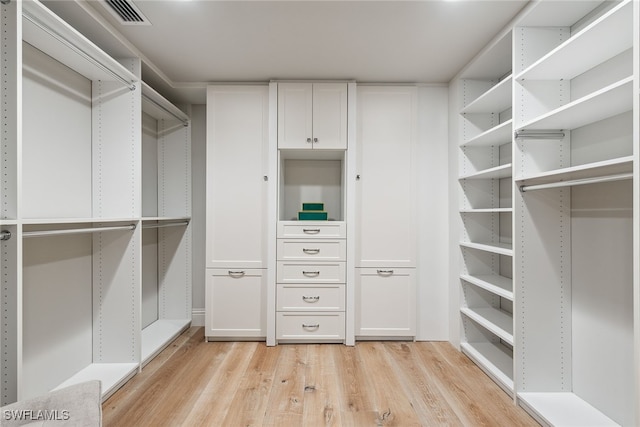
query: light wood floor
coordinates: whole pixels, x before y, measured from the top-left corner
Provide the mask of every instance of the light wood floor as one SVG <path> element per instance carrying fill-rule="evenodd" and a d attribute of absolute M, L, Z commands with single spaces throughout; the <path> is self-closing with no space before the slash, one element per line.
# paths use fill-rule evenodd
<path fill-rule="evenodd" d="M 192 327 L 103 404 L 103 426 L 326 426 L 538 426 L 535 422 L 467 358 L 447 343 L 417 342 L 360 342 L 354 347 L 335 344 L 312 345 L 292 344 L 266 347 L 264 343 L 248 342 L 204 342 L 203 328 Z"/>

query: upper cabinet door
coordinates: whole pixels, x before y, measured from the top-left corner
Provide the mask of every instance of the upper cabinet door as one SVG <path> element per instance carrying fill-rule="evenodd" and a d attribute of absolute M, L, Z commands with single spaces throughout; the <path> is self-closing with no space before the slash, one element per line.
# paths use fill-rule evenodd
<path fill-rule="evenodd" d="M 313 117 L 313 88 L 311 83 L 278 83 L 278 148 L 283 149 L 312 149 L 313 133 L 312 125 Z"/>
<path fill-rule="evenodd" d="M 313 83 L 313 149 L 325 149 L 340 150 L 347 149 L 347 83 Z"/>
<path fill-rule="evenodd" d="M 347 83 L 278 83 L 278 149 L 320 149 L 343 150 L 347 148 Z"/>
<path fill-rule="evenodd" d="M 267 248 L 268 138 L 268 86 L 209 86 L 207 94 L 207 170 L 206 193 L 206 250 L 207 268 L 265 268 Z"/>
<path fill-rule="evenodd" d="M 416 267 L 416 235 L 417 225 L 416 208 L 416 171 L 415 158 L 417 135 L 417 90 L 413 87 L 372 87 L 358 87 L 357 163 L 356 208 L 356 267 Z"/>

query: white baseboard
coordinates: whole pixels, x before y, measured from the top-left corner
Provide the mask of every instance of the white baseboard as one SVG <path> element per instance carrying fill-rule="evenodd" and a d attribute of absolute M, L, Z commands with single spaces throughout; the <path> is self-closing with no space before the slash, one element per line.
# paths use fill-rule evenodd
<path fill-rule="evenodd" d="M 205 309 L 203 308 L 195 308 L 193 309 L 192 310 L 192 326 L 204 326 L 205 324 Z"/>

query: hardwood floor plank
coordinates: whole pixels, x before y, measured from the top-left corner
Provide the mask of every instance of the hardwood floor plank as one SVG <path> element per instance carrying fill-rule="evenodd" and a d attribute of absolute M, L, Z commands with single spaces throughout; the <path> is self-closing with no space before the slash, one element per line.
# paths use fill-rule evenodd
<path fill-rule="evenodd" d="M 423 425 L 436 426 L 446 426 L 463 425 L 462 421 L 448 403 L 428 372 L 420 362 L 416 350 L 418 346 L 412 343 L 396 342 L 391 342 L 384 346 L 392 361 L 390 365 L 398 379 L 404 392 L 407 396 L 417 414 L 418 418 Z"/>
<path fill-rule="evenodd" d="M 282 346 L 270 347 L 260 343 L 255 348 L 253 355 L 245 373 L 241 379 L 238 389 L 229 405 L 229 409 L 222 425 L 229 426 L 261 426 L 268 407 L 269 399 L 273 386 L 275 373 Z"/>
<path fill-rule="evenodd" d="M 186 426 L 287 426 L 404 426 L 537 426 L 536 422 L 464 355 L 445 342 L 359 342 L 353 347 L 336 344 L 285 344 L 269 348 L 262 342 L 204 342 L 204 328 L 193 327 L 184 333 L 130 381 L 103 404 L 103 426 Z"/>

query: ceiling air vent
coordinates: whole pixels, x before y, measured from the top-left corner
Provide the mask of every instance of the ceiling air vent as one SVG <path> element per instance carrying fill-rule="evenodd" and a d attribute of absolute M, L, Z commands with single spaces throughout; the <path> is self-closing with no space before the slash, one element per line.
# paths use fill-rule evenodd
<path fill-rule="evenodd" d="M 150 25 L 150 23 L 146 17 L 142 13 L 137 6 L 131 2 L 126 0 L 104 0 L 104 6 L 119 20 L 121 24 L 130 25 Z"/>

